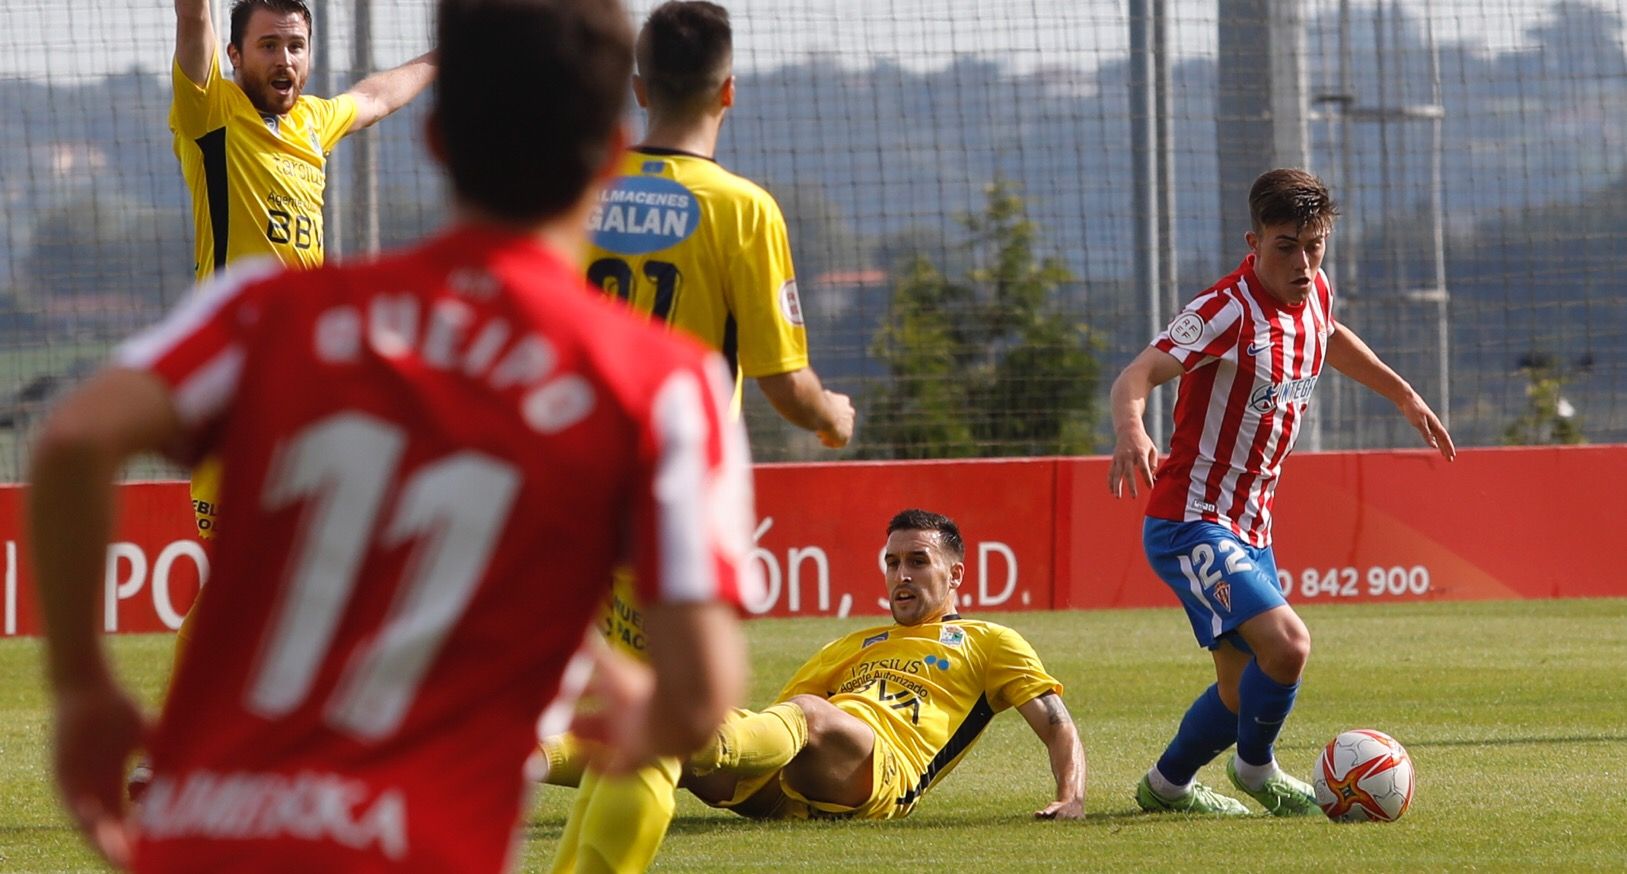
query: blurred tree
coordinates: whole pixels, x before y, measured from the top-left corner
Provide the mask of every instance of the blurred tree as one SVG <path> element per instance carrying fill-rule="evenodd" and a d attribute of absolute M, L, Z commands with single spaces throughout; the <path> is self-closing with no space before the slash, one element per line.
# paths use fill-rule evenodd
<path fill-rule="evenodd" d="M 182 298 L 193 283 L 193 258 L 173 229 L 190 227 L 187 218 L 177 210 L 146 205 L 115 190 L 87 191 L 37 214 L 27 253 L 18 260 L 20 282 L 15 287 L 16 309 L 29 314 L 39 333 L 52 340 L 110 339 L 127 335 L 155 319 L 167 306 Z"/>
<path fill-rule="evenodd" d="M 987 188 L 984 212 L 961 219 L 966 236 L 959 246 L 971 264 L 958 279 L 948 276 L 922 254 L 911 256 L 896 275 L 890 317 L 873 338 L 871 355 L 884 364 L 891 380 L 867 394 L 860 453 L 872 457 L 919 458 L 1077 454 L 1093 450 L 1099 368 L 1089 330 L 1060 311 L 1055 302 L 1075 278 L 1057 257 L 1041 259 L 1035 253 L 1037 230 L 1012 184 L 998 180 Z"/>
<path fill-rule="evenodd" d="M 1585 441 L 1578 412 L 1562 392 L 1571 377 L 1553 355 L 1536 350 L 1521 357 L 1518 363 L 1520 372 L 1528 381 L 1526 389 L 1527 407 L 1503 432 L 1503 442 L 1508 445 L 1581 444 Z M 1584 368 L 1592 362 L 1585 358 L 1577 363 L 1578 368 Z"/>

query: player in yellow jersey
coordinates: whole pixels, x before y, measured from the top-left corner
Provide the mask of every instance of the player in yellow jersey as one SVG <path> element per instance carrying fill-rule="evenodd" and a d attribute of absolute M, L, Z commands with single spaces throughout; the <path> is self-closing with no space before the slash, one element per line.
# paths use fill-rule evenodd
<path fill-rule="evenodd" d="M 592 235 L 588 272 L 590 280 L 651 315 L 723 352 L 739 383 L 752 377 L 779 413 L 790 422 L 818 434 L 824 444 L 838 449 L 851 438 L 854 414 L 849 397 L 825 390 L 809 362 L 806 336 L 785 221 L 775 199 L 756 184 L 723 168 L 713 157 L 723 119 L 735 100 L 729 13 L 710 2 L 668 2 L 653 11 L 640 34 L 634 93 L 649 118 L 645 137 L 626 155 L 620 177 L 602 193 L 600 207 L 590 219 Z"/>
<path fill-rule="evenodd" d="M 223 78 L 209 0 L 175 0 L 177 23 L 170 122 L 174 149 L 191 196 L 195 243 L 195 274 L 200 281 L 228 263 L 244 257 L 269 255 L 290 266 L 317 267 L 323 260 L 323 220 L 326 156 L 344 135 L 368 127 L 406 104 L 434 79 L 433 52 L 363 80 L 346 93 L 330 100 L 302 94 L 310 71 L 312 15 L 303 0 L 236 0 L 232 7 L 227 55 L 233 67 L 233 79 Z M 217 511 L 218 467 L 207 459 L 194 474 L 192 495 L 200 536 L 212 540 Z"/>
<path fill-rule="evenodd" d="M 312 15 L 304 0 L 235 0 L 230 12 L 230 39 L 226 50 L 233 69 L 232 80 L 223 78 L 209 0 L 175 0 L 176 43 L 172 69 L 173 96 L 169 119 L 175 153 L 191 196 L 195 246 L 195 273 L 199 282 L 239 258 L 268 255 L 289 266 L 314 267 L 323 263 L 323 209 L 327 155 L 343 136 L 370 126 L 405 105 L 431 82 L 436 71 L 433 52 L 362 80 L 349 91 L 331 100 L 302 94 L 310 72 Z M 192 473 L 191 496 L 199 537 L 212 541 L 217 523 L 220 468 L 217 458 L 204 459 Z M 131 776 L 132 793 L 139 794 L 149 773 L 143 763 Z M 177 661 L 192 629 L 188 620 L 177 635 Z"/>
<path fill-rule="evenodd" d="M 177 29 L 170 122 L 176 154 L 192 198 L 195 238 L 195 271 L 200 281 L 231 261 L 250 255 L 270 255 L 289 266 L 318 266 L 323 260 L 323 204 L 327 155 L 343 136 L 368 127 L 406 104 L 432 81 L 435 69 L 433 52 L 367 78 L 333 100 L 302 94 L 310 71 L 312 15 L 304 0 L 236 0 L 232 7 L 227 56 L 233 68 L 232 80 L 223 78 L 209 0 L 176 0 Z"/>
<path fill-rule="evenodd" d="M 735 380 L 735 411 L 739 410 L 743 380 L 751 377 L 783 418 L 816 434 L 827 447 L 842 448 L 852 436 L 854 409 L 848 396 L 825 389 L 810 362 L 785 220 L 775 200 L 759 186 L 724 169 L 713 157 L 722 123 L 736 96 L 732 67 L 732 31 L 727 10 L 711 2 L 668 2 L 652 10 L 637 39 L 634 95 L 648 115 L 645 136 L 626 156 L 618 179 L 609 185 L 589 223 L 592 239 L 586 275 L 606 292 L 723 352 Z M 584 769 L 586 756 L 570 737 L 559 737 L 543 742 L 551 784 L 581 785 L 554 860 L 554 871 L 642 871 L 653 859 L 672 816 L 679 762 L 663 760 L 628 777 L 609 779 Z M 618 579 L 601 628 L 614 645 L 642 656 L 642 632 L 629 578 Z"/>
<path fill-rule="evenodd" d="M 1014 630 L 997 624 L 963 618 L 955 613 L 956 591 L 964 576 L 964 546 L 958 527 L 944 515 L 907 509 L 890 519 L 884 557 L 886 582 L 894 624 L 859 630 L 829 643 L 797 671 L 772 706 L 760 712 L 738 711 L 710 746 L 690 758 L 683 785 L 708 803 L 757 818 L 844 818 L 889 819 L 909 815 L 923 795 L 958 764 L 998 712 L 1015 707 L 1045 745 L 1056 786 L 1055 798 L 1034 814 L 1041 819 L 1082 818 L 1086 765 L 1076 726 L 1061 699 L 1062 685 L 1047 673 L 1031 646 Z"/>

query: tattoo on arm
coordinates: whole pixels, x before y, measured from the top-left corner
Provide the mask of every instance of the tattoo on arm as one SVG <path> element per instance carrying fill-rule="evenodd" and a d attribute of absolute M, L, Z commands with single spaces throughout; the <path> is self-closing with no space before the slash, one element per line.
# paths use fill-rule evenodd
<path fill-rule="evenodd" d="M 1047 692 L 1041 696 L 1040 700 L 1046 712 L 1049 724 L 1054 725 L 1064 724 L 1071 721 L 1071 717 L 1061 699 L 1055 692 Z"/>

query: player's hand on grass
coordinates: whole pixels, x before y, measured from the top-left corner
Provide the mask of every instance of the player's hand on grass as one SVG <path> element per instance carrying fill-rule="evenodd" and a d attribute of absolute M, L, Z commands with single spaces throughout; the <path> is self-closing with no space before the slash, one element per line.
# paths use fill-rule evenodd
<path fill-rule="evenodd" d="M 629 773 L 654 758 L 650 724 L 650 708 L 655 686 L 654 672 L 647 666 L 611 648 L 598 635 L 590 635 L 585 651 L 594 662 L 593 672 L 569 730 L 584 740 L 593 742 L 591 757 L 595 768 L 605 774 L 618 775 Z"/>
<path fill-rule="evenodd" d="M 818 431 L 818 435 L 824 446 L 831 448 L 842 448 L 851 440 L 856 415 L 850 396 L 824 389 L 825 407 L 833 424 Z"/>
<path fill-rule="evenodd" d="M 1417 393 L 1413 392 L 1404 400 L 1398 406 L 1404 417 L 1420 434 L 1428 445 L 1438 450 L 1446 460 L 1451 461 L 1455 459 L 1456 452 L 1454 443 L 1446 429 L 1434 412 Z"/>
<path fill-rule="evenodd" d="M 97 852 L 116 868 L 125 869 L 130 863 L 130 835 L 125 820 L 125 767 L 131 755 L 143 744 L 150 725 L 134 702 L 118 687 L 108 683 L 57 691 L 54 704 L 54 768 L 59 795 L 76 825 Z"/>
<path fill-rule="evenodd" d="M 1054 801 L 1034 814 L 1036 819 L 1047 820 L 1079 820 L 1084 818 L 1083 802 L 1080 798 L 1068 801 Z"/>
<path fill-rule="evenodd" d="M 1116 498 L 1121 497 L 1126 484 L 1132 497 L 1139 496 L 1138 480 L 1150 489 L 1154 482 L 1158 455 L 1157 449 L 1143 428 L 1137 423 L 1118 434 L 1110 466 L 1108 483 L 1110 494 Z"/>

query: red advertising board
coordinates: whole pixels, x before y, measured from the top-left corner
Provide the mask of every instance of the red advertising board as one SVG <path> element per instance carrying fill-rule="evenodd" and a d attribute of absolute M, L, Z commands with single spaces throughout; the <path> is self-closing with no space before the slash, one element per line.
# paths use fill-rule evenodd
<path fill-rule="evenodd" d="M 887 614 L 881 559 L 888 520 L 899 510 L 916 507 L 955 517 L 965 539 L 967 572 L 959 595 L 965 611 L 1056 608 L 1054 524 L 1056 463 L 1053 458 L 967 462 L 851 463 L 758 466 L 756 475 L 758 528 L 753 560 L 762 563 L 770 598 L 750 608 L 756 613 L 775 616 Z"/>
<path fill-rule="evenodd" d="M 208 573 L 208 560 L 205 548 L 196 535 L 186 482 L 147 482 L 127 484 L 117 491 L 119 505 L 115 541 L 109 547 L 104 589 L 104 630 L 111 632 L 151 632 L 177 629 Z M 3 602 L 0 607 L 0 628 L 6 636 L 39 634 L 41 627 L 38 604 L 33 596 L 30 572 L 23 543 L 23 488 L 0 485 L 0 543 L 4 548 Z"/>
<path fill-rule="evenodd" d="M 1627 446 L 1468 450 L 1450 465 L 1431 452 L 1303 453 L 1288 459 L 1274 510 L 1279 581 L 1295 603 L 1610 596 L 1627 596 L 1627 579 L 1613 562 L 1614 527 L 1626 508 L 1618 484 L 1627 481 Z M 880 558 L 888 518 L 899 509 L 919 506 L 957 519 L 966 538 L 966 578 L 960 596 L 965 611 L 1166 606 L 1176 603 L 1144 563 L 1139 540 L 1145 496 L 1115 500 L 1107 493 L 1107 458 L 761 465 L 756 472 L 758 522 L 752 557 L 768 582 L 765 599 L 749 607 L 758 616 L 885 615 Z M 122 487 L 117 541 L 110 551 L 105 591 L 107 631 L 158 631 L 176 627 L 207 571 L 207 554 L 195 539 L 185 483 L 138 483 Z M 21 539 L 21 488 L 0 486 L 0 543 L 4 548 L 4 635 L 38 634 L 39 620 Z"/>
<path fill-rule="evenodd" d="M 1615 523 L 1627 508 L 1618 484 L 1627 481 L 1627 446 L 1480 449 L 1464 451 L 1450 464 L 1431 450 L 1352 453 L 1299 453 L 1286 461 L 1274 508 L 1274 547 L 1281 584 L 1293 603 L 1462 600 L 1627 596 L 1627 577 L 1619 572 L 1609 548 Z M 1173 601 L 1147 567 L 1140 551 L 1141 519 L 1106 494 L 1107 459 L 1062 460 L 1058 490 L 1067 509 L 1058 513 L 1059 542 L 1068 544 L 1058 575 L 1068 581 L 1060 603 L 1079 608 L 1170 605 Z"/>

